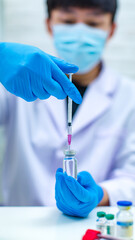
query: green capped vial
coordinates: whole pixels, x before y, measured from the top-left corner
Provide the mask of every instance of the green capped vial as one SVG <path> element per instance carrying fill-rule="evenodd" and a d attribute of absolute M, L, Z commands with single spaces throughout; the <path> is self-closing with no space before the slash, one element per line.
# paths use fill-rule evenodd
<path fill-rule="evenodd" d="M 117 203 L 119 210 L 119 212 L 117 214 L 117 235 L 118 237 L 122 237 L 124 239 L 133 239 L 133 215 L 131 211 L 132 202 L 128 201 L 121 201 L 117 202 Z"/>
<path fill-rule="evenodd" d="M 97 212 L 96 228 L 97 230 L 104 234 L 105 232 L 105 224 L 106 220 L 105 219 L 106 213 L 101 211 L 99 212 Z"/>
<path fill-rule="evenodd" d="M 112 214 L 106 214 L 106 232 L 108 235 L 115 236 L 115 221 L 114 220 L 115 216 Z"/>

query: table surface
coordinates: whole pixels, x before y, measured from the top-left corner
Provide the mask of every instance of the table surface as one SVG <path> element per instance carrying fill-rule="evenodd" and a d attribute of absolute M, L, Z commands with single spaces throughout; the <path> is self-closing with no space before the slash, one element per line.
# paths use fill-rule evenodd
<path fill-rule="evenodd" d="M 104 211 L 107 213 L 112 213 L 116 214 L 119 209 L 112 207 L 102 207 L 94 209 L 88 217 L 83 219 L 79 218 L 70 217 L 63 214 L 56 208 L 52 207 L 0 207 L 0 240 L 58 240 L 81 240 L 87 229 L 95 229 L 96 219 L 96 215 L 97 211 Z M 133 209 L 134 214 L 135 213 L 135 209 Z"/>

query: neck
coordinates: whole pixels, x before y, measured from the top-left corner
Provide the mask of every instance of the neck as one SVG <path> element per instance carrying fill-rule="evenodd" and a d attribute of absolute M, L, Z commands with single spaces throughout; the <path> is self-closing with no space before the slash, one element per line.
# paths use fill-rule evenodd
<path fill-rule="evenodd" d="M 102 63 L 99 63 L 98 65 L 89 72 L 85 74 L 74 74 L 73 77 L 73 82 L 78 84 L 78 85 L 86 87 L 87 86 L 95 80 L 98 76 L 100 72 L 102 67 Z"/>

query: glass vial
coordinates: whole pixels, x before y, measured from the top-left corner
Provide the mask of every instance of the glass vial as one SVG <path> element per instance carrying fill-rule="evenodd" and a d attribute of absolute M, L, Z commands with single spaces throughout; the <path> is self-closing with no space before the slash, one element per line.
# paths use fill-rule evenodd
<path fill-rule="evenodd" d="M 115 221 L 114 220 L 115 216 L 112 214 L 106 214 L 106 234 L 113 236 L 115 236 Z"/>
<path fill-rule="evenodd" d="M 129 210 L 131 210 L 132 202 L 128 201 L 121 201 L 117 202 L 117 203 L 119 210 L 119 212 L 117 214 L 117 235 L 118 237 L 122 237 L 124 239 L 133 239 L 133 215 L 131 211 Z"/>
<path fill-rule="evenodd" d="M 103 235 L 105 232 L 105 226 L 106 218 L 105 220 L 106 213 L 104 212 L 97 212 L 96 228 L 96 229 L 102 233 Z"/>
<path fill-rule="evenodd" d="M 75 151 L 73 150 L 65 150 L 64 152 L 65 156 L 63 162 L 63 172 L 66 172 L 68 176 L 71 176 L 77 180 L 77 161 L 75 157 Z"/>

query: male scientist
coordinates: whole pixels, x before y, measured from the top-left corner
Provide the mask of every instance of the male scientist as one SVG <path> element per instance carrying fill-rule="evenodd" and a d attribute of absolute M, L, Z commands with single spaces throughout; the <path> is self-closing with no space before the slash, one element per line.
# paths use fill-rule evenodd
<path fill-rule="evenodd" d="M 135 131 L 134 127 L 135 121 L 135 85 L 133 81 L 121 77 L 109 70 L 101 60 L 103 51 L 106 44 L 115 32 L 115 16 L 117 5 L 117 0 L 107 0 L 103 1 L 97 0 L 47 0 L 48 16 L 47 22 L 48 32 L 52 35 L 58 56 L 66 61 L 79 66 L 79 71 L 73 75 L 73 81 L 83 97 L 82 105 L 77 105 L 82 101 L 74 85 L 69 85 L 69 81 L 63 73 L 74 72 L 78 71 L 75 66 L 69 65 L 43 53 L 38 49 L 27 46 L 21 51 L 22 45 L 5 43 L 0 45 L 0 53 L 1 57 L 0 64 L 0 80 L 2 84 L 0 88 L 0 124 L 5 126 L 6 138 L 6 149 L 3 170 L 3 196 L 5 205 L 54 205 L 56 201 L 57 206 L 63 213 L 74 216 L 86 217 L 96 205 L 115 205 L 118 199 L 130 200 L 134 201 L 135 187 Z M 78 176 L 77 180 L 66 175 L 62 170 L 63 151 L 67 142 L 67 100 L 56 100 L 65 98 L 68 94 L 75 102 L 73 106 L 73 132 L 72 147 L 77 151 L 78 167 Z M 44 65 L 43 55 L 48 59 Z M 47 100 L 38 100 L 48 98 Z"/>

